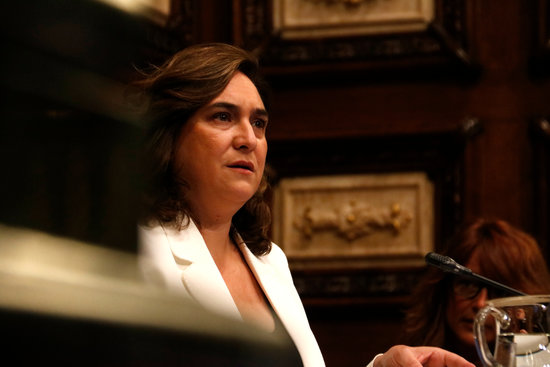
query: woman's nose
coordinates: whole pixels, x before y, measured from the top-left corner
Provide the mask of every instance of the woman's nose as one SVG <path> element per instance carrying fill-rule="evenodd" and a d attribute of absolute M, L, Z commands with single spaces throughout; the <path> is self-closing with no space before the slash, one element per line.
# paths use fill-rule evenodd
<path fill-rule="evenodd" d="M 254 150 L 257 144 L 257 139 L 254 130 L 252 126 L 248 120 L 244 120 L 235 125 L 235 134 L 233 140 L 233 144 L 235 149 L 242 150 Z"/>
<path fill-rule="evenodd" d="M 488 299 L 488 292 L 486 288 L 482 288 L 478 295 L 472 300 L 474 309 L 476 312 L 478 311 L 485 306 Z"/>

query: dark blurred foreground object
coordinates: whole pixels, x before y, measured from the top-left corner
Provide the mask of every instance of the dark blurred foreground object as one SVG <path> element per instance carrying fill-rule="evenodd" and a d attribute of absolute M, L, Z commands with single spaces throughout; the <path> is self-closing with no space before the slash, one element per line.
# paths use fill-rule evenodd
<path fill-rule="evenodd" d="M 291 340 L 282 333 L 267 333 L 247 324 L 212 314 L 187 301 L 141 282 L 138 273 L 137 260 L 134 255 L 55 236 L 32 230 L 11 227 L 0 224 L 0 319 L 3 335 L 2 350 L 4 359 L 14 361 L 16 365 L 100 366 L 301 366 L 301 360 Z"/>
<path fill-rule="evenodd" d="M 103 0 L 30 0 L 28 1 L 0 1 L 0 39 L 2 46 L 0 89 L 0 164 L 2 168 L 0 222 L 32 228 L 105 246 L 135 252 L 135 219 L 140 181 L 136 158 L 144 122 L 126 104 L 127 83 L 136 73 L 135 67 L 158 61 L 178 46 L 178 39 L 139 8 L 123 9 L 110 4 L 137 4 L 141 3 Z"/>
<path fill-rule="evenodd" d="M 136 256 L 136 215 L 140 180 L 137 158 L 144 122 L 126 104 L 127 83 L 135 72 L 134 67 L 157 61 L 179 44 L 150 18 L 109 5 L 128 2 L 101 0 L 29 0 L 0 3 L 0 39 L 2 46 L 0 89 L 0 164 L 2 171 L 0 186 L 0 321 L 2 327 L 2 357 L 16 365 L 103 366 L 291 366 L 302 365 L 292 342 L 282 335 L 265 333 L 243 323 L 219 317 L 171 295 L 144 285 L 138 275 Z"/>

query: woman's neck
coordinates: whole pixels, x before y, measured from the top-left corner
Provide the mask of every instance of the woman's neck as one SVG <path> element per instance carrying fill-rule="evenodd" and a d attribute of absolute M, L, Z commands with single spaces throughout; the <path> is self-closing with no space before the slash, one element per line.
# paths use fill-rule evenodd
<path fill-rule="evenodd" d="M 201 219 L 199 227 L 199 230 L 216 264 L 220 270 L 224 267 L 227 260 L 235 249 L 230 237 L 231 221 L 222 223 L 204 223 Z"/>

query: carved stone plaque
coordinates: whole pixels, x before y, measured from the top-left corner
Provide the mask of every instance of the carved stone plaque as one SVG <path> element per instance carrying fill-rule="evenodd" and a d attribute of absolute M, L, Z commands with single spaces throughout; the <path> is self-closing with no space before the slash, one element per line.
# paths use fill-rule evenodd
<path fill-rule="evenodd" d="M 323 176 L 282 179 L 274 189 L 274 240 L 284 249 L 292 268 L 329 268 L 383 266 L 410 266 L 423 265 L 423 256 L 434 249 L 433 236 L 433 218 L 434 202 L 433 185 L 424 172 L 408 172 L 406 173 Z"/>
<path fill-rule="evenodd" d="M 359 0 L 274 0 L 273 5 L 273 16 L 274 30 L 285 39 L 354 36 L 361 35 L 424 31 L 433 20 L 435 16 L 434 0 L 393 0 L 387 1 Z"/>

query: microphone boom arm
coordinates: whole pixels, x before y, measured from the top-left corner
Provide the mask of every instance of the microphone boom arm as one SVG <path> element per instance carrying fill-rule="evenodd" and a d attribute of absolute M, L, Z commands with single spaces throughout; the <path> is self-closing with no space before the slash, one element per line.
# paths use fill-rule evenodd
<path fill-rule="evenodd" d="M 522 296 L 528 295 L 525 293 L 492 280 L 475 273 L 470 269 L 459 264 L 451 258 L 430 251 L 425 257 L 425 260 L 427 264 L 434 266 L 446 272 L 475 280 L 492 287 L 509 293 L 513 295 Z"/>

